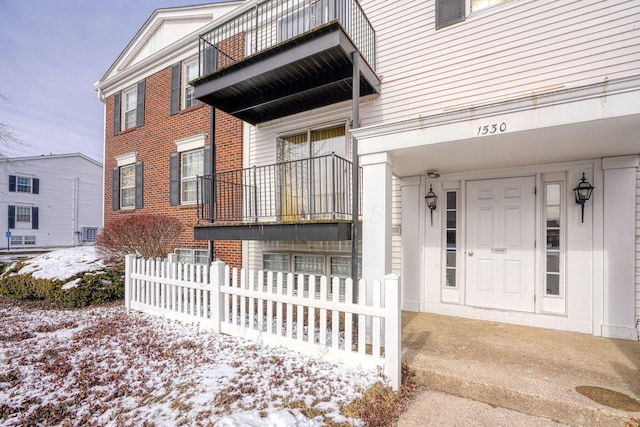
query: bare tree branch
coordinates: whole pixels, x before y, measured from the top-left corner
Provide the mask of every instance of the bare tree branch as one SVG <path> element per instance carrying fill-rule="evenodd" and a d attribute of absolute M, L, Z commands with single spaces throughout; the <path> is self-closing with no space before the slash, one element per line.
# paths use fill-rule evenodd
<path fill-rule="evenodd" d="M 5 149 L 10 148 L 23 147 L 27 144 L 22 143 L 18 138 L 13 127 L 4 121 L 0 121 L 0 159 L 8 157 L 7 153 Z M 0 100 L 11 104 L 11 100 L 4 94 L 0 92 Z"/>

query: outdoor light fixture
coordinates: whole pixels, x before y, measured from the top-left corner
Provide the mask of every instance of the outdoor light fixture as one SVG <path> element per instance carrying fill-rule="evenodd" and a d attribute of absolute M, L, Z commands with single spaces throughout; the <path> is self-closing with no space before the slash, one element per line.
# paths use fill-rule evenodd
<path fill-rule="evenodd" d="M 433 191 L 432 186 L 430 183 L 430 188 L 428 192 L 425 197 L 426 202 L 431 214 L 431 225 L 433 225 L 433 211 L 436 209 L 437 205 L 437 197 L 438 197 Z"/>
<path fill-rule="evenodd" d="M 576 203 L 581 205 L 581 222 L 584 223 L 584 206 L 585 202 L 589 200 L 592 194 L 594 188 L 586 179 L 584 171 L 582 175 L 581 181 L 573 190 L 575 194 L 575 199 Z"/>

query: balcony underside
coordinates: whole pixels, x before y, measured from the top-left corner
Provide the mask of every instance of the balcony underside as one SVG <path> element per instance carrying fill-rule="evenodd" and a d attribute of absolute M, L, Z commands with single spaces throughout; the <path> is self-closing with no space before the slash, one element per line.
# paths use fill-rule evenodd
<path fill-rule="evenodd" d="M 194 240 L 243 240 L 266 241 L 295 241 L 299 242 L 310 241 L 346 241 L 351 240 L 352 223 L 347 221 L 323 221 L 319 222 L 285 223 L 218 224 L 200 225 L 194 226 Z"/>
<path fill-rule="evenodd" d="M 351 99 L 353 92 L 353 54 L 356 48 L 338 22 L 335 21 L 300 35 L 192 82 L 197 99 L 253 125 Z M 380 80 L 366 61 L 360 60 L 360 95 L 364 96 L 380 92 Z"/>

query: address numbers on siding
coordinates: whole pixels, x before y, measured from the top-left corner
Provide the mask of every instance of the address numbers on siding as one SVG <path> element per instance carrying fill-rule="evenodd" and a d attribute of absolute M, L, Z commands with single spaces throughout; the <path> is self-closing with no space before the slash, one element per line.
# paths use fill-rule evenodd
<path fill-rule="evenodd" d="M 507 124 L 504 122 L 500 123 L 495 123 L 479 126 L 478 125 L 477 132 L 477 136 L 493 134 L 506 132 L 507 128 Z"/>

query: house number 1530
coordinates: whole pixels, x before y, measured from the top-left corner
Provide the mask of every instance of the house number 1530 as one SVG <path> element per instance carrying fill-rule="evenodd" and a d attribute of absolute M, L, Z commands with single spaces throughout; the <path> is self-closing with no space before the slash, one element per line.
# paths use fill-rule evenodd
<path fill-rule="evenodd" d="M 482 126 L 478 126 L 477 135 L 484 135 L 498 133 L 502 133 L 506 131 L 507 129 L 507 124 L 504 122 L 498 124 L 496 123 Z"/>

